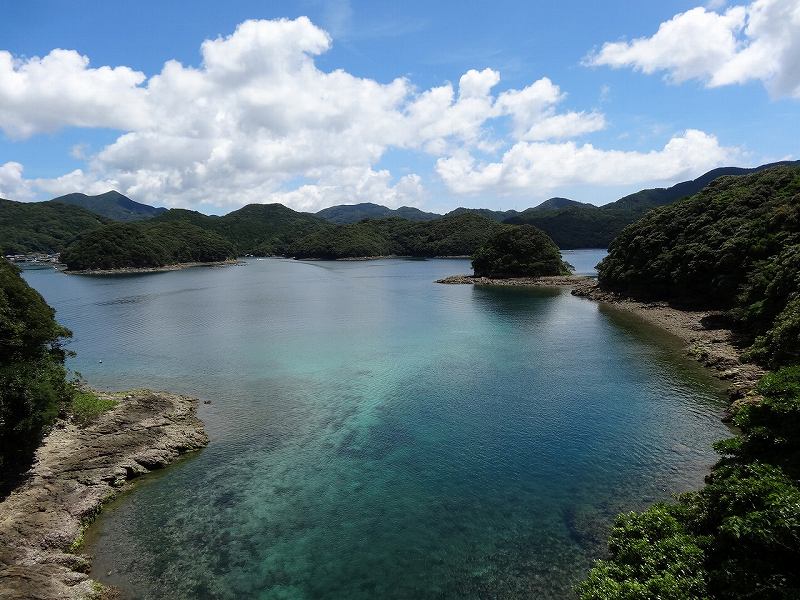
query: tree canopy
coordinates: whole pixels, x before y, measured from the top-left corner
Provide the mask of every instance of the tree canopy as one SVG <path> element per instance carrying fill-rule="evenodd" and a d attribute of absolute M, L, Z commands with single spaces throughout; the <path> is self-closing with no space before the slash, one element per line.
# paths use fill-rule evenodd
<path fill-rule="evenodd" d="M 60 251 L 69 243 L 82 233 L 100 227 L 108 221 L 94 213 L 80 207 L 57 203 L 32 203 L 16 202 L 0 199 L 0 255 L 35 252 L 55 253 Z"/>
<path fill-rule="evenodd" d="M 475 275 L 497 278 L 565 275 L 570 273 L 569 267 L 562 259 L 558 247 L 544 232 L 530 225 L 523 225 L 508 228 L 497 233 L 475 252 L 472 262 Z"/>
<path fill-rule="evenodd" d="M 61 259 L 70 270 L 111 269 L 126 267 L 158 267 L 171 264 L 191 262 L 213 262 L 235 257 L 236 253 L 234 246 L 217 234 L 188 223 L 178 222 L 156 222 L 151 220 L 137 223 L 115 223 L 85 233 L 62 254 Z"/>
<path fill-rule="evenodd" d="M 357 223 L 336 226 L 320 230 L 287 246 L 286 255 L 302 258 L 346 258 L 396 255 L 422 257 L 451 256 L 467 256 L 472 254 L 496 232 L 506 227 L 491 219 L 472 212 L 465 212 L 423 222 L 414 222 L 395 217 L 386 219 L 368 219 Z"/>
<path fill-rule="evenodd" d="M 640 297 L 664 299 L 699 308 L 726 309 L 740 331 L 749 337 L 753 345 L 750 356 L 772 366 L 800 361 L 800 168 L 784 166 L 741 177 L 725 177 L 718 179 L 694 196 L 652 211 L 622 232 L 611 244 L 608 255 L 598 267 L 600 285 Z"/>
<path fill-rule="evenodd" d="M 46 429 L 55 419 L 60 408 L 68 399 L 69 389 L 63 364 L 64 352 L 61 347 L 62 340 L 70 336 L 70 332 L 56 322 L 54 312 L 39 294 L 24 281 L 15 267 L 0 257 L 0 482 L 7 482 L 10 477 L 27 466 Z"/>

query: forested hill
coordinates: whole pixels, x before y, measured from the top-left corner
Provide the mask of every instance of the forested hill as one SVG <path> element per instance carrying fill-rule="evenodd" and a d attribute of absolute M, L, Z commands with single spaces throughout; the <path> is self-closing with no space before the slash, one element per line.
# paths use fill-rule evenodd
<path fill-rule="evenodd" d="M 217 262 L 236 257 L 237 253 L 233 245 L 217 234 L 186 222 L 158 222 L 149 221 L 136 223 L 114 223 L 84 233 L 62 253 L 61 260 L 71 270 L 106 270 L 126 268 L 150 268 L 181 263 L 202 262 Z"/>
<path fill-rule="evenodd" d="M 632 295 L 670 300 L 702 308 L 727 308 L 734 322 L 754 342 L 753 355 L 771 365 L 791 361 L 800 362 L 800 166 L 784 166 L 738 177 L 724 177 L 714 181 L 696 195 L 650 212 L 622 232 L 611 244 L 609 254 L 599 266 L 599 279 L 602 285 Z"/>
<path fill-rule="evenodd" d="M 682 198 L 695 194 L 719 177 L 733 175 L 739 176 L 758 172 L 778 166 L 799 166 L 800 161 L 774 163 L 753 168 L 726 167 L 712 170 L 694 180 L 683 182 L 667 188 L 654 188 L 640 191 L 599 207 L 590 204 L 572 205 L 553 210 L 529 209 L 504 221 L 508 224 L 531 224 L 543 230 L 563 249 L 594 247 L 600 248 L 607 247 L 616 236 L 628 225 L 634 222 L 651 209 L 672 203 Z"/>
<path fill-rule="evenodd" d="M 0 199 L 0 251 L 2 255 L 33 252 L 55 253 L 59 251 L 81 233 L 103 226 L 108 220 L 80 207 L 56 203 L 26 203 Z"/>
<path fill-rule="evenodd" d="M 356 223 L 365 219 L 376 219 L 397 217 L 413 221 L 426 221 L 441 218 L 440 214 L 422 211 L 416 208 L 405 206 L 395 209 L 372 203 L 358 203 L 360 204 L 330 206 L 315 213 L 319 217 L 335 224 L 341 224 Z"/>
<path fill-rule="evenodd" d="M 682 182 L 667 188 L 658 188 L 646 189 L 626 196 L 614 202 L 601 206 L 603 210 L 644 210 L 668 204 L 697 193 L 717 178 L 725 176 L 740 176 L 754 173 L 780 166 L 800 166 L 800 161 L 782 161 L 771 163 L 752 168 L 726 167 L 714 169 L 693 180 Z"/>
<path fill-rule="evenodd" d="M 111 223 L 84 233 L 62 253 L 62 260 L 70 270 L 91 270 L 130 267 L 155 267 L 184 262 L 213 262 L 248 254 L 261 255 L 285 255 L 290 244 L 320 229 L 329 229 L 335 227 L 312 215 L 297 212 L 279 204 L 253 204 L 221 217 L 204 215 L 198 212 L 174 208 L 150 220 L 128 223 Z"/>
<path fill-rule="evenodd" d="M 414 222 L 398 218 L 366 220 L 356 223 L 320 230 L 287 246 L 287 255 L 301 258 L 318 258 L 331 259 L 394 255 L 424 257 L 449 256 L 470 256 L 493 235 L 507 227 L 487 217 L 471 212 L 465 212 L 430 221 Z"/>
<path fill-rule="evenodd" d="M 181 209 L 173 209 L 155 218 L 152 222 L 187 222 L 218 234 L 230 242 L 240 255 L 252 254 L 261 256 L 285 254 L 290 244 L 317 231 L 331 229 L 335 226 L 314 215 L 295 211 L 280 204 L 251 204 L 223 216 L 207 216 L 197 212 Z"/>
<path fill-rule="evenodd" d="M 90 211 L 110 220 L 124 222 L 142 220 L 151 218 L 166 211 L 166 208 L 152 206 L 134 201 L 120 193 L 112 190 L 103 194 L 91 196 L 80 193 L 69 194 L 55 198 L 48 202 L 75 205 Z"/>

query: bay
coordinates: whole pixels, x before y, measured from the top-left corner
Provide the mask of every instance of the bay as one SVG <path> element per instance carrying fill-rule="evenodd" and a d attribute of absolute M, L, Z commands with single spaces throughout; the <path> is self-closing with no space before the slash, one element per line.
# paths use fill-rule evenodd
<path fill-rule="evenodd" d="M 465 260 L 318 262 L 266 259 L 240 266 L 109 277 L 66 276 L 53 271 L 25 271 L 25 277 L 57 310 L 58 319 L 73 330 L 71 367 L 100 389 L 146 387 L 196 395 L 212 442 L 204 451 L 140 482 L 106 509 L 88 536 L 95 577 L 118 586 L 130 598 L 565 598 L 602 550 L 612 516 L 699 486 L 715 458 L 710 443 L 729 434 L 720 419 L 725 402 L 719 384 L 681 353 L 677 341 L 629 315 L 559 290 L 433 284 L 438 277 L 470 271 Z"/>

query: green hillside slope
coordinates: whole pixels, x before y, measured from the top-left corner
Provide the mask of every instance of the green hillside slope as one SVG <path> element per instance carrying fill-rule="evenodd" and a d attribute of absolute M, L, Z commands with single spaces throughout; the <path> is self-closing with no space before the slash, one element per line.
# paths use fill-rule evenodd
<path fill-rule="evenodd" d="M 41 252 L 52 253 L 60 251 L 81 233 L 100 227 L 109 221 L 83 208 L 57 203 L 24 203 L 0 199 L 0 251 L 3 255 L 33 252 Z"/>

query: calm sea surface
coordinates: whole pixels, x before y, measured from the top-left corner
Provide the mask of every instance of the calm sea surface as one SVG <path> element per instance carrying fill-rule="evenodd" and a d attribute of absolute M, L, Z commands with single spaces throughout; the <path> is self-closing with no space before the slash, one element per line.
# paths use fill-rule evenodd
<path fill-rule="evenodd" d="M 212 440 L 204 451 L 142 481 L 105 511 L 89 536 L 96 577 L 121 587 L 130 598 L 312 599 L 455 598 L 565 598 L 600 550 L 611 515 L 699 486 L 714 457 L 709 445 L 728 434 L 721 421 L 722 392 L 698 366 L 682 357 L 674 341 L 630 316 L 561 291 L 433 284 L 438 277 L 470 271 L 467 260 L 316 262 L 269 259 L 226 268 L 200 268 L 168 273 L 110 277 L 65 276 L 51 270 L 27 271 L 24 276 L 58 310 L 58 318 L 73 330 L 71 366 L 97 387 L 116 389 L 147 387 L 191 394 L 212 402 L 199 408 Z M 587 273 L 596 259 L 585 252 L 565 258 Z"/>

